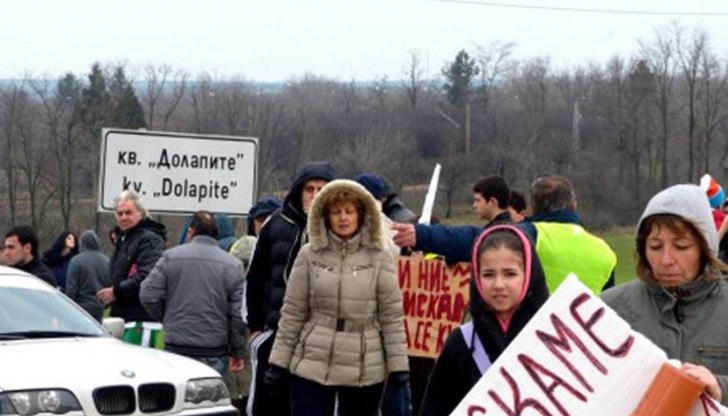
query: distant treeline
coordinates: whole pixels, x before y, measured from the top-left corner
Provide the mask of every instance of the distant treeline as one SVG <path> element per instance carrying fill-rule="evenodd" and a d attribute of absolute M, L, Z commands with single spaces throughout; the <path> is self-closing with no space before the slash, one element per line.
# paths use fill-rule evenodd
<path fill-rule="evenodd" d="M 194 75 L 166 65 L 133 68 L 126 64 L 93 65 L 88 75 L 69 74 L 53 80 L 30 77 L 0 82 L 0 197 L 4 207 L 0 214 L 0 227 L 26 222 L 37 227 L 46 240 L 65 228 L 109 227 L 95 219 L 93 206 L 75 201 L 96 200 L 101 127 L 111 127 L 259 137 L 259 164 L 260 196 L 284 192 L 298 169 L 307 161 L 331 160 L 346 178 L 364 171 L 381 173 L 400 191 L 428 182 L 435 162 L 443 165 L 435 215 L 443 219 L 466 210 L 470 203 L 472 183 L 490 172 L 503 175 L 515 189 L 527 194 L 530 182 L 541 175 L 555 173 L 566 175 L 574 182 L 583 219 L 594 228 L 633 223 L 649 197 L 657 190 L 676 182 L 695 182 L 706 171 L 722 182 L 727 176 L 728 138 L 728 62 L 723 51 L 714 51 L 705 32 L 673 25 L 657 31 L 653 39 L 639 42 L 635 50 L 601 64 L 587 64 L 569 69 L 554 69 L 548 57 L 520 60 L 512 59 L 513 44 L 497 42 L 455 53 L 436 76 L 427 73 L 416 51 L 406 57 L 401 80 L 336 80 L 307 74 L 278 84 L 257 84 L 241 76 L 223 79 L 208 73 Z M 421 205 L 422 191 L 402 195 L 416 212 Z"/>

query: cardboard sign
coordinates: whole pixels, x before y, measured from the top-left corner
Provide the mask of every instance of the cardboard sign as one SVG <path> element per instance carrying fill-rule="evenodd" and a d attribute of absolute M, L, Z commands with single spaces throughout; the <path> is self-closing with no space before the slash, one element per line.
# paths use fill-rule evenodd
<path fill-rule="evenodd" d="M 469 302 L 470 263 L 459 263 L 449 267 L 442 259 L 425 260 L 422 255 L 400 256 L 398 263 L 399 282 L 402 293 L 409 355 L 414 356 L 437 358 L 449 333 L 461 323 Z"/>
<path fill-rule="evenodd" d="M 473 416 L 514 415 L 582 415 L 599 416 L 632 415 L 658 372 L 667 360 L 666 354 L 649 340 L 635 331 L 602 301 L 572 275 L 568 277 L 458 406 L 452 414 Z M 692 404 L 691 416 L 726 415 L 726 409 L 709 399 Z"/>

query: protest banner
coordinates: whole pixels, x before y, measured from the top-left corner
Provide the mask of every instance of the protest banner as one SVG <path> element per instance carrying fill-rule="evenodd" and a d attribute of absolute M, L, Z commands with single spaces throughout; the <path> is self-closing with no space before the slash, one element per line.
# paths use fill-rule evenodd
<path fill-rule="evenodd" d="M 666 354 L 649 340 L 634 330 L 594 294 L 571 274 L 467 395 L 452 414 L 473 416 L 516 415 L 568 416 L 587 415 L 597 416 L 634 415 L 656 376 L 668 361 Z M 690 416 L 705 416 L 728 415 L 727 410 L 703 395 L 703 400 L 696 399 L 687 406 Z M 656 415 L 642 406 L 639 415 Z M 658 395 L 662 400 L 676 400 L 678 397 Z"/>
<path fill-rule="evenodd" d="M 449 333 L 461 323 L 469 302 L 470 263 L 458 263 L 449 267 L 443 259 L 426 260 L 422 255 L 417 255 L 400 257 L 398 263 L 399 284 L 402 292 L 409 356 L 437 358 Z"/>

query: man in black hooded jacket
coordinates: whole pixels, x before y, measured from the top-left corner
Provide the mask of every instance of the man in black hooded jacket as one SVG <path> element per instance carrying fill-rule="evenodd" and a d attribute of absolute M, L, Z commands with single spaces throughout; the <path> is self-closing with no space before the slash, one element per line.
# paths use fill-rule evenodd
<path fill-rule="evenodd" d="M 313 162 L 306 165 L 296 178 L 284 201 L 282 209 L 273 213 L 261 230 L 257 240 L 246 279 L 246 318 L 250 333 L 253 376 L 247 408 L 248 415 L 282 415 L 290 413 L 289 401 L 284 393 L 274 398 L 264 391 L 263 379 L 268 366 L 268 360 L 277 328 L 289 273 L 300 248 L 307 241 L 306 228 L 308 211 L 314 198 L 326 183 L 336 178 L 336 172 L 329 162 Z"/>

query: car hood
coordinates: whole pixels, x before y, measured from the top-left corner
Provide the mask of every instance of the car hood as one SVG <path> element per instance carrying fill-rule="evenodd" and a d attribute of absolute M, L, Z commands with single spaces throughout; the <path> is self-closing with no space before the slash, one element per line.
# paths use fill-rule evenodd
<path fill-rule="evenodd" d="M 55 387 L 72 388 L 73 384 L 102 386 L 123 384 L 136 385 L 151 382 L 164 382 L 181 385 L 194 378 L 219 377 L 218 373 L 206 365 L 194 360 L 167 352 L 127 344 L 112 338 L 84 338 L 41 339 L 0 342 L 0 390 L 12 390 L 30 388 L 51 388 Z"/>

